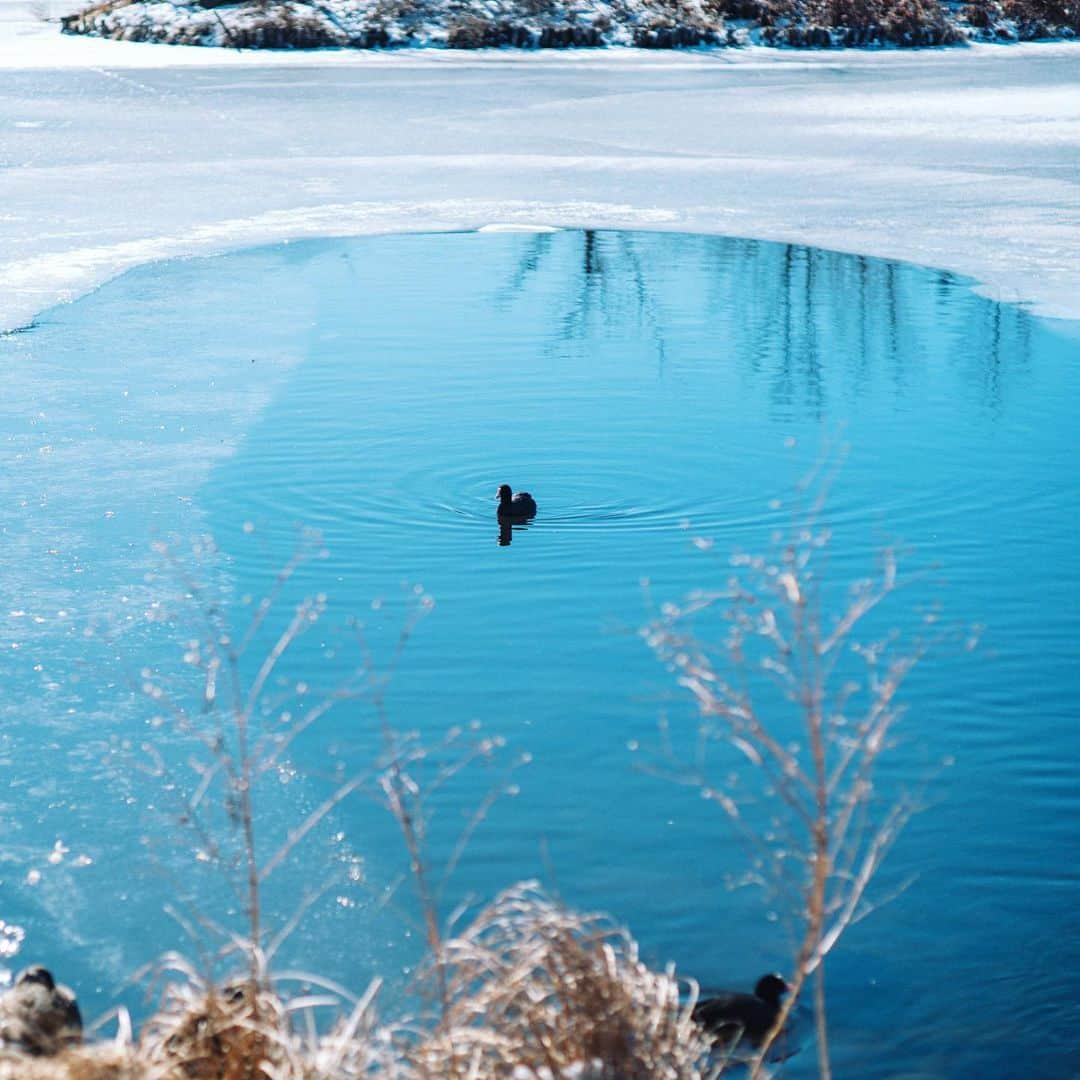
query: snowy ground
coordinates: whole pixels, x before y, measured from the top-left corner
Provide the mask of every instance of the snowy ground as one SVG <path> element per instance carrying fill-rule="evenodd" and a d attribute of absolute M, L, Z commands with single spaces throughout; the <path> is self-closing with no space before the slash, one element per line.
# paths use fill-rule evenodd
<path fill-rule="evenodd" d="M 917 52 L 810 54 L 757 49 L 648 54 L 625 50 L 566 52 L 252 54 L 63 37 L 31 13 L 60 14 L 55 0 L 32 4 L 0 0 L 0 328 L 15 327 L 58 300 L 74 297 L 132 264 L 173 255 L 221 250 L 287 237 L 518 224 L 624 227 L 710 232 L 793 241 L 940 266 L 975 277 L 987 295 L 1031 304 L 1043 314 L 1080 317 L 1080 44 L 989 46 Z"/>

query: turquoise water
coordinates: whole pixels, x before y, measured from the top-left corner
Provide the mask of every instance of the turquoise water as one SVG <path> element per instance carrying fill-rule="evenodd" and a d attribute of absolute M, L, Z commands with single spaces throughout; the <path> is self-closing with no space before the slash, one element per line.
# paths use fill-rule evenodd
<path fill-rule="evenodd" d="M 718 809 L 639 767 L 666 716 L 679 746 L 693 740 L 694 713 L 636 632 L 649 617 L 643 578 L 657 603 L 724 582 L 729 552 L 762 549 L 789 519 L 792 488 L 830 441 L 851 446 L 829 499 L 830 572 L 841 585 L 868 572 L 883 545 L 899 544 L 916 576 L 882 620 L 910 631 L 920 610 L 939 602 L 952 621 L 986 625 L 975 653 L 945 645 L 917 668 L 906 689 L 907 712 L 879 772 L 884 799 L 934 779 L 876 883 L 880 897 L 917 875 L 908 889 L 850 932 L 829 962 L 830 1018 L 838 1076 L 1070 1075 L 1080 987 L 1076 854 L 1080 840 L 1078 674 L 1080 473 L 1074 454 L 1080 351 L 1075 330 L 978 297 L 947 273 L 803 248 L 689 235 L 566 232 L 549 234 L 453 234 L 307 242 L 140 268 L 0 342 L 8 389 L 0 403 L 0 428 L 8 453 L 0 582 L 3 637 L 1 918 L 26 933 L 17 964 L 41 957 L 76 986 L 91 1016 L 117 999 L 145 1008 L 123 979 L 166 948 L 193 949 L 162 907 L 192 892 L 200 909 L 226 918 L 229 893 L 195 863 L 168 782 L 144 769 L 149 739 L 166 767 L 184 775 L 188 746 L 136 691 L 144 670 L 173 679 L 196 620 L 176 613 L 176 580 L 149 547 L 164 538 L 239 625 L 309 528 L 326 548 L 287 585 L 280 610 L 307 592 L 325 592 L 329 611 L 281 668 L 288 683 L 332 688 L 358 664 L 353 615 L 377 657 L 388 658 L 410 604 L 435 600 L 405 649 L 385 700 L 389 721 L 434 741 L 454 725 L 506 739 L 502 760 L 532 755 L 511 777 L 521 792 L 494 805 L 445 889 L 444 908 L 536 875 L 578 907 L 608 910 L 634 930 L 646 956 L 714 985 L 750 985 L 763 970 L 790 965 L 782 913 L 756 888 L 729 889 L 749 861 Z M 393 824 L 370 798 L 343 803 L 267 894 L 271 917 L 346 857 L 361 854 L 369 889 L 334 887 L 310 912 L 281 959 L 362 989 L 376 970 L 390 975 L 392 1000 L 419 954 L 415 935 L 397 913 L 374 902 L 406 865 Z M 269 845 L 343 777 L 366 767 L 382 743 L 371 705 L 345 702 L 294 744 L 292 766 L 258 802 Z M 474 765 L 445 786 L 430 837 L 433 866 L 444 865 L 459 827 L 502 773 Z M 533 492 L 541 510 L 501 545 L 493 494 L 502 481 Z M 192 555 L 190 538 L 210 534 L 221 552 Z M 788 1064 L 789 1075 L 813 1074 L 809 1051 Z"/>

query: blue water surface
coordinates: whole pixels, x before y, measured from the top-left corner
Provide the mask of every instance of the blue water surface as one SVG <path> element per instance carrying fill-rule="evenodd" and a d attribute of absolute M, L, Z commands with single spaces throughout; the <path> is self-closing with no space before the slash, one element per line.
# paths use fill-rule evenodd
<path fill-rule="evenodd" d="M 732 552 L 763 550 L 792 520 L 795 482 L 841 442 L 850 447 L 828 495 L 829 573 L 839 587 L 872 571 L 884 546 L 899 546 L 911 581 L 879 619 L 910 634 L 935 604 L 950 625 L 984 624 L 978 649 L 967 653 L 949 633 L 905 685 L 906 712 L 878 771 L 883 802 L 918 789 L 924 806 L 894 846 L 873 895 L 901 893 L 846 935 L 827 966 L 833 1059 L 839 1076 L 1072 1076 L 1080 996 L 1078 698 L 1080 472 L 1075 457 L 1080 350 L 1076 330 L 982 298 L 949 273 L 793 246 L 669 234 L 556 232 L 398 236 L 305 242 L 140 268 L 0 342 L 7 389 L 0 403 L 0 431 L 7 449 L 0 576 L 2 640 L 0 912 L 12 968 L 40 957 L 76 986 L 90 1016 L 119 1000 L 146 1011 L 126 977 L 168 948 L 197 951 L 166 905 L 236 924 L 237 899 L 198 860 L 199 842 L 177 822 L 195 748 L 140 690 L 148 680 L 183 680 L 185 643 L 203 634 L 186 587 L 241 628 L 299 544 L 315 556 L 298 569 L 243 665 L 247 677 L 299 597 L 323 592 L 328 611 L 282 663 L 281 700 L 303 683 L 299 711 L 354 672 L 366 648 L 385 666 L 410 610 L 427 610 L 399 658 L 381 713 L 368 701 L 345 701 L 298 740 L 256 801 L 267 852 L 343 778 L 362 772 L 383 747 L 383 719 L 432 743 L 460 727 L 459 744 L 499 736 L 497 763 L 470 765 L 436 794 L 428 847 L 435 879 L 492 785 L 520 789 L 493 804 L 442 892 L 442 912 L 531 876 L 582 908 L 608 911 L 632 928 L 647 959 L 716 986 L 750 986 L 765 969 L 791 970 L 785 912 L 760 888 L 730 888 L 752 864 L 720 809 L 645 768 L 665 717 L 677 750 L 692 748 L 698 721 L 688 700 L 638 635 L 654 604 L 726 582 Z M 336 808 L 266 892 L 271 923 L 337 867 L 363 868 L 313 905 L 279 959 L 362 990 L 376 972 L 388 976 L 387 1003 L 398 1000 L 421 951 L 408 884 L 380 903 L 407 865 L 397 828 L 375 799 L 359 794 Z M 493 494 L 503 481 L 537 496 L 537 519 L 500 541 Z M 719 775 L 752 782 L 745 758 L 716 756 Z M 784 1067 L 792 1077 L 815 1073 L 810 1048 Z M 279 703 L 259 715 L 260 729 L 282 723 Z M 166 541 L 183 571 L 150 549 Z M 508 780 L 502 764 L 528 757 Z"/>

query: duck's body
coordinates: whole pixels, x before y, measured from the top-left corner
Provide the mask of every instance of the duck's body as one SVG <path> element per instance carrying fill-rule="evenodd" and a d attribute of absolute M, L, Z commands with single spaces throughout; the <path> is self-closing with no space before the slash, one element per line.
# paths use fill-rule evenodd
<path fill-rule="evenodd" d="M 536 515 L 537 505 L 531 494 L 527 492 L 513 493 L 510 485 L 504 484 L 499 487 L 497 495 L 499 501 L 498 516 L 502 519 L 513 519 L 526 520 Z"/>
<path fill-rule="evenodd" d="M 759 979 L 752 994 L 732 991 L 724 991 L 699 1001 L 693 1009 L 693 1018 L 716 1038 L 717 1043 L 728 1044 L 744 1041 L 756 1047 L 760 1044 L 771 1029 L 781 1009 L 781 999 L 790 987 L 779 975 L 769 974 Z"/>
<path fill-rule="evenodd" d="M 33 1055 L 51 1055 L 68 1046 L 80 1043 L 82 1039 L 82 1019 L 74 994 L 69 987 L 56 984 L 52 974 L 42 965 L 34 965 L 19 973 L 13 986 L 0 997 L 0 1046 L 14 1048 Z"/>

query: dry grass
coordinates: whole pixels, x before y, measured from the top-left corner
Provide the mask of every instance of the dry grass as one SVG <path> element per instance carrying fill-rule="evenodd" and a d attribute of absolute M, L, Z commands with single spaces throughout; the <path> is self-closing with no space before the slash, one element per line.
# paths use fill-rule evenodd
<path fill-rule="evenodd" d="M 146 1071 L 136 1059 L 130 1046 L 104 1044 L 77 1048 L 56 1056 L 46 1057 L 31 1057 L 20 1053 L 0 1052 L 0 1080 L 143 1080 L 147 1075 Z"/>
<path fill-rule="evenodd" d="M 577 914 L 547 898 L 529 881 L 504 892 L 463 934 L 446 942 L 441 960 L 447 971 L 450 1004 L 441 1022 L 411 1047 L 406 1058 L 416 1077 L 560 1077 L 578 1072 L 624 1080 L 680 1080 L 702 1076 L 711 1044 L 690 1016 L 693 1001 L 680 1001 L 680 987 L 672 971 L 653 972 L 641 961 L 635 940 L 623 929 L 601 916 Z"/>
<path fill-rule="evenodd" d="M 575 1077 L 614 1080 L 696 1080 L 720 1071 L 710 1060 L 710 1040 L 691 1018 L 697 988 L 679 983 L 672 971 L 654 972 L 641 961 L 636 943 L 627 931 L 604 916 L 579 914 L 546 897 L 532 881 L 506 890 L 458 936 L 446 940 L 425 971 L 430 983 L 438 967 L 447 977 L 447 1007 L 427 1019 L 380 1028 L 373 1009 L 378 983 L 348 1009 L 339 997 L 307 990 L 291 999 L 270 983 L 241 979 L 219 986 L 207 984 L 174 956 L 165 965 L 174 979 L 164 985 L 158 1009 L 136 1039 L 126 1038 L 77 1048 L 48 1059 L 12 1054 L 0 1059 L 0 1080 L 323 1080 L 353 1080 L 374 1075 L 404 1080 L 489 1080 Z M 335 1004 L 337 1021 L 326 1031 L 314 1024 L 314 1009 Z"/>
<path fill-rule="evenodd" d="M 269 1073 L 284 1076 L 305 1075 L 292 1068 L 291 1039 L 286 1011 L 278 995 L 249 981 L 239 981 L 220 988 L 193 980 L 167 984 L 160 1007 L 143 1028 L 135 1053 L 150 1074 L 165 1077 L 182 1076 L 197 1080 L 250 1080 Z"/>

